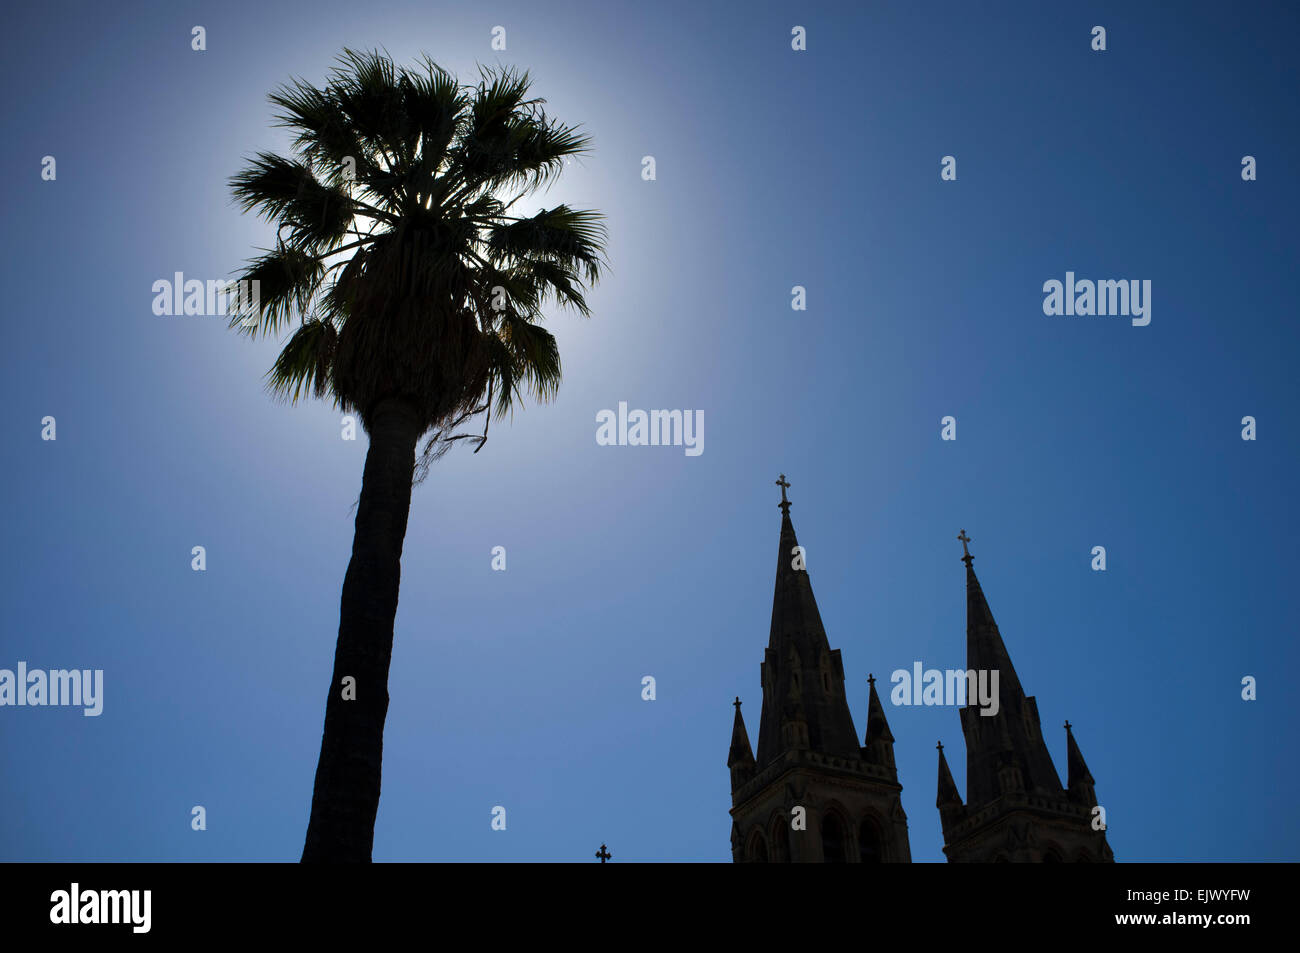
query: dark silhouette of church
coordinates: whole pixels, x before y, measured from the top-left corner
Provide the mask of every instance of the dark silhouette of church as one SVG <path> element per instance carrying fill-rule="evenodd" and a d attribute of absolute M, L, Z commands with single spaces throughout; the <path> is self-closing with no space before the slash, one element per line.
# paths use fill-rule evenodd
<path fill-rule="evenodd" d="M 830 649 L 789 513 L 788 484 L 781 475 L 782 519 L 769 643 L 760 667 L 763 696 L 756 757 L 752 749 L 737 697 L 729 759 L 732 795 L 731 851 L 735 862 L 911 862 L 908 828 L 893 751 L 894 741 L 873 677 L 869 679 L 867 726 L 861 745 L 848 707 L 840 649 Z M 967 669 L 999 672 L 997 714 L 986 715 L 972 702 L 959 709 L 967 754 L 967 800 L 963 803 L 939 745 L 937 804 L 949 862 L 1108 862 L 1114 859 L 1097 815 L 1093 780 L 1067 722 L 1068 784 L 1063 788 L 1042 736 L 1035 699 L 1023 691 L 973 567 L 962 530 L 967 596 Z"/>

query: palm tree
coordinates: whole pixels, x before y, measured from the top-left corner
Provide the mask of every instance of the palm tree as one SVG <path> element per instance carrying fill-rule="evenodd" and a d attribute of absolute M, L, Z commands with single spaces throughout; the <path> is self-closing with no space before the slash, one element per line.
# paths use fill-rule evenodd
<path fill-rule="evenodd" d="M 338 635 L 303 861 L 370 861 L 380 789 L 382 747 L 402 550 L 414 481 L 454 441 L 470 436 L 452 432 L 480 413 L 484 431 L 471 437 L 481 449 L 491 417 L 506 415 L 522 398 L 552 399 L 562 376 L 556 339 L 538 323 L 550 302 L 590 315 L 584 295 L 603 271 L 605 231 L 600 214 L 559 205 L 526 216 L 510 215 L 512 205 L 555 180 L 569 157 L 588 152 L 589 138 L 547 116 L 526 72 L 480 68 L 479 82 L 465 86 L 424 56 L 416 68 L 397 68 L 387 53 L 343 51 L 323 90 L 297 79 L 270 95 L 279 123 L 294 132 L 292 158 L 260 152 L 230 182 L 237 204 L 277 225 L 276 246 L 250 262 L 236 280 L 261 283 L 256 304 L 246 296 L 232 307 L 231 327 L 267 336 L 297 324 L 267 376 L 272 394 L 296 402 L 300 396 L 331 397 L 337 407 L 356 414 L 369 437 L 350 560 L 343 584 Z M 417 472 L 416 447 L 429 434 Z"/>

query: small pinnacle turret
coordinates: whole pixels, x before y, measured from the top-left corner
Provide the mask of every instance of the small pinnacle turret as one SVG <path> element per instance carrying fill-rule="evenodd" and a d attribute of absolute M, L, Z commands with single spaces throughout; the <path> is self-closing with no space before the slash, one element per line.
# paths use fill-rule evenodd
<path fill-rule="evenodd" d="M 1090 807 L 1095 805 L 1094 781 L 1073 734 L 1070 722 L 1066 721 L 1064 725 L 1067 735 L 1067 788 L 1071 799 Z"/>
<path fill-rule="evenodd" d="M 868 681 L 869 691 L 867 725 L 864 741 L 863 755 L 869 762 L 881 765 L 892 771 L 896 769 L 894 754 L 895 739 L 890 729 L 885 712 L 875 685 L 876 681 L 873 674 L 869 674 Z"/>
<path fill-rule="evenodd" d="M 876 681 L 873 673 L 869 673 L 868 680 L 869 688 L 868 711 L 868 721 L 865 742 L 868 746 L 877 741 L 884 741 L 891 744 L 896 740 L 890 730 L 880 698 L 875 686 Z"/>
<path fill-rule="evenodd" d="M 741 711 L 741 701 L 737 696 L 734 702 L 735 712 L 733 724 L 733 731 L 727 763 L 728 768 L 731 769 L 733 787 L 748 780 L 752 776 L 755 762 Z"/>
<path fill-rule="evenodd" d="M 943 745 L 941 741 L 937 744 L 938 754 L 938 787 L 936 805 L 942 811 L 946 808 L 955 808 L 960 809 L 962 805 L 961 798 L 954 780 L 949 766 L 943 751 Z"/>

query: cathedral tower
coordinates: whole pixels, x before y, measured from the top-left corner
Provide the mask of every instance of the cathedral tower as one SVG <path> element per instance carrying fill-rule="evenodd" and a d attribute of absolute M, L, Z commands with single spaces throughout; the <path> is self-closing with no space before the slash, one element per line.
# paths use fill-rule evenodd
<path fill-rule="evenodd" d="M 937 800 L 945 841 L 944 851 L 950 862 L 1108 862 L 1114 860 L 1103 830 L 1094 830 L 1095 785 L 1067 721 L 1068 785 L 1063 788 L 1042 734 L 1035 697 L 1025 695 L 972 565 L 973 559 L 966 546 L 970 539 L 963 530 L 958 537 L 963 543 L 967 599 L 967 671 L 998 671 L 998 706 L 995 715 L 984 715 L 978 705 L 969 703 L 959 711 L 966 748 L 966 804 L 962 803 L 940 743 Z"/>
<path fill-rule="evenodd" d="M 757 756 L 752 751 L 738 698 L 734 703 L 736 709 L 728 761 L 732 792 L 732 854 L 736 862 L 911 862 L 906 816 L 901 805 L 892 736 L 874 682 L 870 679 L 866 736 L 860 745 L 846 696 L 840 650 L 830 648 L 789 513 L 788 484 L 782 474 L 781 529 L 769 643 L 760 669 L 763 694 L 759 719 Z"/>

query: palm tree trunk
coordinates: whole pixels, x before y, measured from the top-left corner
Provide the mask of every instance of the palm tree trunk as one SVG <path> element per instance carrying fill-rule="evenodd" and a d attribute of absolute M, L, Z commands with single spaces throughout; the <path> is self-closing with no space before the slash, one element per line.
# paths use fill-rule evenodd
<path fill-rule="evenodd" d="M 416 445 L 423 427 L 414 409 L 400 400 L 384 400 L 367 416 L 369 443 L 355 524 L 353 549 L 343 586 L 334 668 L 327 698 L 324 729 L 302 861 L 370 862 L 380 790 L 383 732 L 389 699 L 387 687 L 400 582 L 400 561 L 409 512 Z M 345 678 L 354 679 L 355 692 L 345 692 Z"/>

